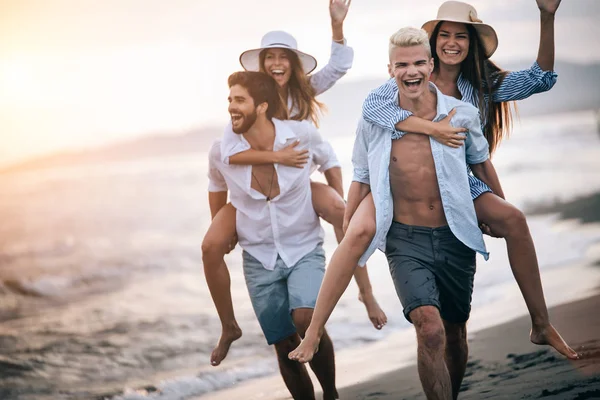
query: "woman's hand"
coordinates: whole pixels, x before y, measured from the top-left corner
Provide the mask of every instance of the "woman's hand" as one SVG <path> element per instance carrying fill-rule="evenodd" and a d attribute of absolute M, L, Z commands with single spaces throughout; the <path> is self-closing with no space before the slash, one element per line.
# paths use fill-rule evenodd
<path fill-rule="evenodd" d="M 451 120 L 457 111 L 453 108 L 448 115 L 448 116 L 438 122 L 434 122 L 435 128 L 431 132 L 431 136 L 437 141 L 442 144 L 454 148 L 458 148 L 463 145 L 466 138 L 466 135 L 459 134 L 468 130 L 465 128 L 459 127 L 457 128 L 450 125 Z"/>
<path fill-rule="evenodd" d="M 309 155 L 307 150 L 295 150 L 295 148 L 299 143 L 299 141 L 295 141 L 282 149 L 275 152 L 276 162 L 280 164 L 292 167 L 298 168 L 302 168 L 308 161 Z"/>
<path fill-rule="evenodd" d="M 351 0 L 330 0 L 329 8 L 331 20 L 332 25 L 342 25 L 347 15 L 348 10 L 351 2 Z"/>
<path fill-rule="evenodd" d="M 556 12 L 561 2 L 561 0 L 536 0 L 538 7 L 539 8 L 541 12 L 546 12 L 546 13 L 554 15 Z"/>

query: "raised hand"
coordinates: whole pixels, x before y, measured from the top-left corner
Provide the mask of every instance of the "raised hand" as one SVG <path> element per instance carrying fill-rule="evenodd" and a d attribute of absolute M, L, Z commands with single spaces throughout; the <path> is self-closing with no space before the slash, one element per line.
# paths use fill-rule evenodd
<path fill-rule="evenodd" d="M 536 0 L 538 7 L 539 8 L 541 12 L 546 12 L 550 14 L 555 14 L 561 2 L 561 0 Z"/>
<path fill-rule="evenodd" d="M 309 156 L 308 154 L 308 150 L 295 150 L 295 148 L 299 143 L 299 141 L 295 141 L 282 149 L 275 152 L 277 163 L 288 166 L 298 168 L 302 168 L 308 161 Z"/>
<path fill-rule="evenodd" d="M 332 25 L 339 25 L 343 24 L 347 14 L 351 1 L 352 0 L 330 0 L 329 8 L 331 20 Z"/>

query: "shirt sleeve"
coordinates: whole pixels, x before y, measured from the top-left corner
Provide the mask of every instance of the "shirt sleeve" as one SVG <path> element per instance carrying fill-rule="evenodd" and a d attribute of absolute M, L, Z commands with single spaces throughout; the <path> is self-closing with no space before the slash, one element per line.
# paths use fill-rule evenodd
<path fill-rule="evenodd" d="M 557 73 L 553 71 L 543 71 L 536 61 L 530 69 L 516 71 L 512 71 L 507 74 L 498 88 L 493 94 L 493 102 L 501 102 L 521 100 L 529 97 L 534 94 L 548 91 L 553 87 L 557 80 Z"/>
<path fill-rule="evenodd" d="M 367 122 L 361 119 L 358 125 L 354 144 L 352 157 L 353 171 L 353 181 L 365 184 L 370 185 L 368 158 L 368 147 L 367 136 L 370 130 Z"/>
<path fill-rule="evenodd" d="M 314 126 L 313 124 L 307 121 L 303 121 L 302 124 L 308 132 L 310 146 L 310 151 L 312 155 L 312 161 L 319 166 L 319 171 L 322 173 L 333 167 L 339 167 L 341 166 L 333 149 L 330 143 L 324 140 L 318 130 Z"/>
<path fill-rule="evenodd" d="M 221 153 L 220 151 L 221 145 L 220 141 L 216 141 L 212 146 L 209 153 L 209 158 L 208 179 L 209 177 L 208 190 L 210 192 L 222 192 L 229 191 L 225 180 L 222 174 L 218 169 L 218 165 L 221 161 L 220 159 Z"/>
<path fill-rule="evenodd" d="M 455 124 L 456 116 L 452 121 L 452 126 L 465 126 L 468 130 L 465 144 L 466 160 L 467 164 L 479 164 L 485 162 L 489 157 L 489 145 L 481 129 L 479 113 L 475 107 L 469 105 L 466 109 L 464 118 L 462 123 Z"/>
<path fill-rule="evenodd" d="M 315 94 L 318 95 L 330 89 L 339 79 L 343 77 L 352 66 L 354 55 L 353 49 L 346 44 L 345 38 L 343 44 L 332 42 L 330 59 L 324 67 L 309 77 L 311 85 L 315 90 Z"/>
<path fill-rule="evenodd" d="M 392 132 L 399 137 L 403 136 L 406 133 L 396 129 L 395 124 L 403 121 L 414 114 L 399 107 L 398 102 L 398 88 L 395 80 L 392 78 L 382 85 L 369 93 L 363 104 L 363 117 L 365 121 L 372 123 L 384 129 Z"/>
<path fill-rule="evenodd" d="M 226 165 L 229 165 L 229 158 L 236 154 L 250 149 L 249 143 L 243 139 L 242 135 L 234 133 L 230 122 L 225 129 L 221 142 L 220 147 L 221 162 Z"/>

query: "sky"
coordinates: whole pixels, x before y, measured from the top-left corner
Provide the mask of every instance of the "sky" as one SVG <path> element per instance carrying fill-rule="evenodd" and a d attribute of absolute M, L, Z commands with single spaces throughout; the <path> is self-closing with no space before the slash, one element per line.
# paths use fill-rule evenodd
<path fill-rule="evenodd" d="M 331 32 L 327 0 L 282 0 L 278 2 L 263 0 L 0 0 L 0 166 L 48 152 L 86 148 L 134 138 L 149 134 L 180 134 L 196 127 L 222 125 L 227 118 L 227 75 L 241 69 L 237 58 L 242 51 L 259 46 L 262 35 L 270 30 L 285 30 L 297 37 L 299 49 L 315 56 L 322 67 L 329 57 Z M 346 38 L 356 53 L 353 67 L 342 81 L 349 81 L 386 76 L 388 37 L 402 26 L 418 26 L 435 16 L 441 0 L 353 0 L 344 28 Z M 513 61 L 535 61 L 539 39 L 539 12 L 535 0 L 472 0 L 481 20 L 494 26 L 500 39 L 500 45 L 493 59 L 500 64 Z M 600 62 L 600 25 L 594 23 L 600 16 L 600 0 L 563 0 L 556 17 L 557 59 L 574 62 Z"/>

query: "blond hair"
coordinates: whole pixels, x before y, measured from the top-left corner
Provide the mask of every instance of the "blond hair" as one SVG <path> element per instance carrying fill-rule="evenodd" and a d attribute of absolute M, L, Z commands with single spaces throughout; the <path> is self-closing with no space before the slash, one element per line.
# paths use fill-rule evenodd
<path fill-rule="evenodd" d="M 391 56 L 393 50 L 398 47 L 402 47 L 423 46 L 426 50 L 429 58 L 431 55 L 431 48 L 428 35 L 425 30 L 412 27 L 406 27 L 400 29 L 390 37 L 389 46 L 389 56 Z"/>

